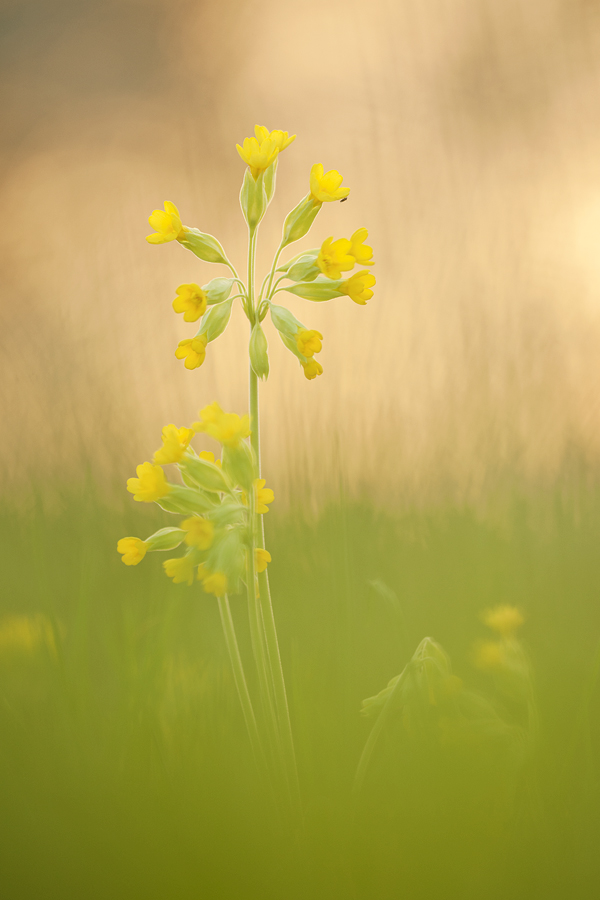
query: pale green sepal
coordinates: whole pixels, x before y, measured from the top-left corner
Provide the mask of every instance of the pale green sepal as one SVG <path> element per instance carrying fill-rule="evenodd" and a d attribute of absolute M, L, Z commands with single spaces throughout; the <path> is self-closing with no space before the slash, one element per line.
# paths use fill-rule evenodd
<path fill-rule="evenodd" d="M 212 510 L 214 506 L 213 500 L 199 490 L 177 485 L 172 485 L 168 495 L 156 501 L 161 508 L 168 512 L 181 514 L 202 513 Z"/>
<path fill-rule="evenodd" d="M 300 258 L 297 262 L 288 269 L 287 276 L 290 280 L 297 282 L 303 282 L 301 281 L 312 282 L 320 273 L 320 269 L 315 263 L 316 256 L 306 255 Z"/>
<path fill-rule="evenodd" d="M 282 245 L 285 246 L 300 239 L 308 233 L 312 224 L 322 205 L 319 201 L 314 200 L 311 195 L 307 195 L 288 215 L 284 223 L 283 232 Z"/>
<path fill-rule="evenodd" d="M 218 526 L 222 527 L 229 525 L 243 524 L 246 516 L 248 512 L 247 507 L 242 506 L 240 503 L 232 501 L 225 501 L 211 511 L 207 517 Z"/>
<path fill-rule="evenodd" d="M 274 161 L 264 172 L 264 184 L 267 201 L 267 205 L 270 204 L 275 191 L 276 183 L 276 175 L 278 163 L 278 156 Z"/>
<path fill-rule="evenodd" d="M 320 248 L 314 248 L 310 250 L 306 250 L 302 251 L 290 260 L 280 265 L 276 270 L 276 272 L 286 273 L 295 263 L 306 256 L 312 256 L 316 259 L 320 251 Z"/>
<path fill-rule="evenodd" d="M 319 302 L 327 301 L 344 295 L 339 289 L 342 280 L 334 281 L 328 280 L 326 281 L 317 281 L 309 283 L 302 283 L 292 286 L 284 288 L 286 291 L 308 300 Z"/>
<path fill-rule="evenodd" d="M 260 324 L 256 324 L 252 330 L 249 347 L 249 355 L 252 368 L 256 375 L 261 379 L 267 379 L 269 372 L 268 347 L 266 336 Z"/>
<path fill-rule="evenodd" d="M 200 487 L 210 492 L 228 492 L 230 487 L 220 467 L 209 461 L 198 457 L 185 454 L 180 462 L 178 466 L 183 475 L 186 474 Z"/>
<path fill-rule="evenodd" d="M 224 445 L 222 455 L 222 462 L 223 468 L 233 484 L 239 485 L 246 490 L 250 490 L 255 477 L 255 467 L 254 460 L 251 448 L 246 442 L 242 441 L 235 447 Z"/>
<path fill-rule="evenodd" d="M 226 574 L 229 582 L 231 593 L 237 593 L 239 581 L 245 570 L 245 547 L 240 534 L 240 528 L 228 528 L 222 532 L 215 535 L 215 540 L 207 557 L 206 566 L 212 571 L 218 571 Z"/>
<path fill-rule="evenodd" d="M 299 351 L 296 340 L 295 338 L 281 332 L 279 332 L 282 341 L 287 348 L 289 350 L 302 362 L 304 363 L 308 361 L 307 357 L 306 357 Z"/>
<path fill-rule="evenodd" d="M 255 180 L 251 172 L 250 168 L 247 168 L 245 174 L 240 196 L 240 202 L 243 214 L 250 230 L 254 231 L 265 214 L 268 204 L 264 181 L 264 172 L 261 172 Z"/>
<path fill-rule="evenodd" d="M 163 551 L 175 549 L 182 543 L 186 535 L 185 531 L 179 528 L 171 527 L 167 527 L 159 530 L 145 540 L 148 551 Z"/>
<path fill-rule="evenodd" d="M 185 228 L 185 238 L 179 241 L 183 246 L 190 250 L 199 258 L 205 261 L 213 263 L 221 263 L 226 264 L 225 252 L 218 240 L 211 235 L 201 232 L 195 228 Z"/>
<path fill-rule="evenodd" d="M 304 325 L 294 317 L 292 313 L 285 307 L 276 305 L 271 303 L 270 306 L 271 318 L 274 325 L 280 333 L 284 333 L 290 336 L 294 336 L 299 328 L 304 328 Z"/>
<path fill-rule="evenodd" d="M 208 284 L 202 286 L 202 290 L 206 293 L 208 306 L 220 303 L 226 300 L 230 295 L 235 279 L 219 277 L 211 280 Z"/>
<path fill-rule="evenodd" d="M 231 314 L 233 300 L 230 299 L 210 307 L 204 315 L 201 321 L 198 335 L 205 334 L 208 342 L 213 341 L 222 334 L 228 325 Z"/>

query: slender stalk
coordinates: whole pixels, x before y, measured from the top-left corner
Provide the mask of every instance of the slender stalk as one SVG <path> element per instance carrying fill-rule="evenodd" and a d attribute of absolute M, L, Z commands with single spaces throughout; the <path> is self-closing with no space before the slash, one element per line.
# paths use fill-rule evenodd
<path fill-rule="evenodd" d="M 226 594 L 218 599 L 218 603 L 223 630 L 233 672 L 234 680 L 242 708 L 246 726 L 256 763 L 260 771 L 264 773 L 266 769 L 266 762 L 248 689 L 236 636 L 228 598 Z"/>

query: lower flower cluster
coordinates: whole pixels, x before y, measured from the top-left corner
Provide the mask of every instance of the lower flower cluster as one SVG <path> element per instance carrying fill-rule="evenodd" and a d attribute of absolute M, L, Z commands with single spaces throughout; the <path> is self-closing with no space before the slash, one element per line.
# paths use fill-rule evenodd
<path fill-rule="evenodd" d="M 144 540 L 137 537 L 123 537 L 116 546 L 126 566 L 138 565 L 149 551 L 168 551 L 184 545 L 184 555 L 165 560 L 162 567 L 173 582 L 190 584 L 199 579 L 205 592 L 219 596 L 238 592 L 252 570 L 256 573 L 264 571 L 272 558 L 266 549 L 254 549 L 254 566 L 250 566 L 253 543 L 252 531 L 255 514 L 265 514 L 275 495 L 257 475 L 256 459 L 246 439 L 250 434 L 249 417 L 224 412 L 216 402 L 200 410 L 200 419 L 189 427 L 164 426 L 162 433 L 162 446 L 154 453 L 153 462 L 144 462 L 136 468 L 136 477 L 128 479 L 127 488 L 137 502 L 155 502 L 165 511 L 185 517 L 178 526 L 163 528 Z M 197 431 L 205 433 L 221 443 L 222 455 L 219 460 L 209 451 L 195 452 L 190 442 Z M 167 480 L 162 465 L 176 465 L 183 483 L 175 484 Z"/>

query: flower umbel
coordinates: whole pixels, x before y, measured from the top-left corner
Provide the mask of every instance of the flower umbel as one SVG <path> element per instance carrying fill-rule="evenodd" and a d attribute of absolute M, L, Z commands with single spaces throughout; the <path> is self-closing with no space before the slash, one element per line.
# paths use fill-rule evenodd
<path fill-rule="evenodd" d="M 354 274 L 348 279 L 342 282 L 339 288 L 341 292 L 347 295 L 356 303 L 360 305 L 366 305 L 367 301 L 371 299 L 373 295 L 371 288 L 376 282 L 375 276 L 366 270 L 364 270 Z"/>
<path fill-rule="evenodd" d="M 296 338 L 296 343 L 300 353 L 309 358 L 321 351 L 323 335 L 319 332 L 315 330 L 299 329 Z"/>
<path fill-rule="evenodd" d="M 267 504 L 274 502 L 274 493 L 272 489 L 266 489 L 265 487 L 266 479 L 255 479 L 253 483 L 254 484 L 256 503 L 256 513 L 263 514 L 269 511 Z"/>
<path fill-rule="evenodd" d="M 333 241 L 333 237 L 329 237 L 323 243 L 316 260 L 316 264 L 324 275 L 333 280 L 341 279 L 341 271 L 350 271 L 354 266 L 356 262 L 355 256 L 351 254 L 351 241 L 343 238 Z"/>
<path fill-rule="evenodd" d="M 117 546 L 118 553 L 122 554 L 122 562 L 128 566 L 134 566 L 141 562 L 146 554 L 147 550 L 147 543 L 136 537 L 126 537 L 119 540 Z"/>
<path fill-rule="evenodd" d="M 182 239 L 185 235 L 185 230 L 182 224 L 179 212 L 175 204 L 169 201 L 164 201 L 164 210 L 154 210 L 148 220 L 151 226 L 156 231 L 145 238 L 150 244 L 159 244 Z"/>
<path fill-rule="evenodd" d="M 204 313 L 207 307 L 207 294 L 195 283 L 181 284 L 176 290 L 177 297 L 173 301 L 172 307 L 176 313 L 183 313 L 183 319 L 187 322 L 193 322 L 198 320 Z"/>
<path fill-rule="evenodd" d="M 153 502 L 167 495 L 171 488 L 165 477 L 163 470 L 159 465 L 154 465 L 149 462 L 145 462 L 137 466 L 136 471 L 137 477 L 127 479 L 127 490 L 134 495 L 134 500 L 144 502 Z"/>
<path fill-rule="evenodd" d="M 248 414 L 242 416 L 232 413 L 225 413 L 216 401 L 200 410 L 199 415 L 201 420 L 192 424 L 192 428 L 196 431 L 205 433 L 212 437 L 222 444 L 233 447 L 237 446 L 241 440 L 249 436 L 251 432 Z"/>
<path fill-rule="evenodd" d="M 193 338 L 180 341 L 175 352 L 176 359 L 185 360 L 184 364 L 185 368 L 192 370 L 201 366 L 205 359 L 206 355 L 206 351 L 207 339 L 205 334 L 200 334 Z"/>
<path fill-rule="evenodd" d="M 331 170 L 324 174 L 323 164 L 316 164 L 312 166 L 310 174 L 310 194 L 318 203 L 329 202 L 344 199 L 350 192 L 350 188 L 340 186 L 343 180 L 343 176 L 336 170 Z"/>
<path fill-rule="evenodd" d="M 153 460 L 155 464 L 163 465 L 175 463 L 179 462 L 187 449 L 191 439 L 194 435 L 193 429 L 184 427 L 178 428 L 172 423 L 163 427 L 162 432 L 162 436 L 163 446 L 158 450 L 154 454 Z"/>
<path fill-rule="evenodd" d="M 181 524 L 181 528 L 187 532 L 185 542 L 188 546 L 195 547 L 200 550 L 206 550 L 211 546 L 214 536 L 214 524 L 209 520 L 199 516 L 194 516 L 184 520 Z"/>

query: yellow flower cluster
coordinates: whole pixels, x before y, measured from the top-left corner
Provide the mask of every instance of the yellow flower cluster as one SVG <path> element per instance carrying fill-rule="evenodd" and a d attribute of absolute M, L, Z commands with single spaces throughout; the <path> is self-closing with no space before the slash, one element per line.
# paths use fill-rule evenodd
<path fill-rule="evenodd" d="M 255 137 L 248 137 L 243 140 L 243 147 L 236 143 L 236 147 L 241 158 L 250 168 L 252 175 L 256 179 L 260 173 L 268 168 L 277 158 L 279 153 L 286 149 L 295 139 L 296 135 L 289 137 L 287 131 L 275 130 L 270 132 L 265 126 L 255 125 Z"/>
<path fill-rule="evenodd" d="M 334 280 L 340 279 L 343 272 L 352 270 L 356 264 L 369 266 L 374 264 L 372 248 L 364 243 L 369 234 L 366 228 L 360 228 L 348 239 L 343 238 L 333 241 L 333 237 L 327 238 L 323 243 L 316 259 L 316 265 L 327 278 Z M 340 285 L 339 290 L 349 296 L 356 303 L 363 305 L 373 296 L 372 286 L 376 283 L 375 277 L 365 269 L 356 273 Z"/>
<path fill-rule="evenodd" d="M 154 454 L 153 460 L 155 464 L 163 465 L 176 463 L 180 461 L 188 447 L 191 439 L 194 435 L 194 430 L 186 427 L 177 428 L 174 424 L 170 424 L 163 427 L 162 432 L 162 438 L 163 446 L 158 450 Z"/>
<path fill-rule="evenodd" d="M 249 436 L 251 432 L 248 414 L 242 416 L 232 413 L 225 413 L 216 401 L 200 410 L 200 421 L 192 423 L 192 428 L 198 432 L 204 432 L 225 446 L 236 447 L 241 440 Z"/>

